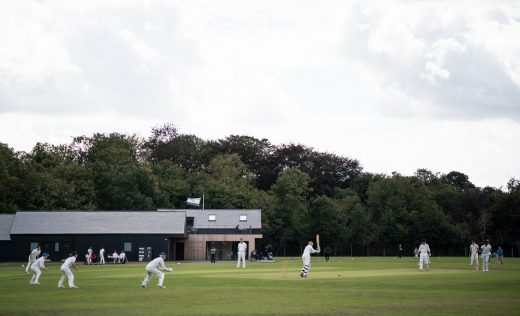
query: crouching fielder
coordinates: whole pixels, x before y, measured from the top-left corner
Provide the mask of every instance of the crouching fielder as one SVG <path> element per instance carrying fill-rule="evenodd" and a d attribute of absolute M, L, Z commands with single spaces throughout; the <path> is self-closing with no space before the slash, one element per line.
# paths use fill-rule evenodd
<path fill-rule="evenodd" d="M 36 284 L 40 284 L 39 281 L 40 276 L 42 272 L 41 273 L 41 269 L 48 271 L 48 269 L 46 268 L 44 263 L 46 259 L 47 259 L 49 255 L 47 253 L 43 253 L 43 255 L 33 263 L 32 263 L 30 268 L 33 272 L 33 275 L 30 281 L 31 286 L 32 285 Z"/>
<path fill-rule="evenodd" d="M 75 264 L 77 256 L 77 254 L 74 250 L 65 261 L 62 265 L 60 269 L 62 275 L 58 283 L 58 288 L 64 288 L 63 283 L 65 279 L 66 276 L 68 280 L 69 289 L 70 288 L 76 288 L 78 287 L 74 285 L 74 275 L 72 272 L 71 268 L 78 270 L 76 265 Z"/>
<path fill-rule="evenodd" d="M 306 246 L 302 255 L 303 266 L 300 272 L 300 276 L 303 277 L 307 277 L 310 269 L 311 254 L 318 253 L 320 252 L 320 248 L 318 244 L 317 250 L 313 248 L 313 242 L 309 241 L 307 246 Z"/>
<path fill-rule="evenodd" d="M 165 267 L 164 260 L 166 257 L 166 253 L 162 252 L 161 251 L 160 256 L 148 263 L 146 267 L 146 275 L 142 283 L 141 288 L 145 288 L 150 280 L 152 273 L 158 278 L 158 282 L 157 287 L 160 288 L 167 288 L 163 286 L 164 278 L 164 274 L 162 271 L 172 272 L 172 267 Z"/>
<path fill-rule="evenodd" d="M 429 246 L 423 238 L 421 245 L 419 247 L 419 270 L 423 272 L 423 266 L 426 265 L 426 270 L 429 271 L 429 259 L 431 254 Z"/>

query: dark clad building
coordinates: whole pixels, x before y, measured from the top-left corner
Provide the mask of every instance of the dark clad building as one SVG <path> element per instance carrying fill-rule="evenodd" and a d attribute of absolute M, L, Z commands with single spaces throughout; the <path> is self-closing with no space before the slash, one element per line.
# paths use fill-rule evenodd
<path fill-rule="evenodd" d="M 115 251 L 124 251 L 130 261 L 138 261 L 139 248 L 151 248 L 153 258 L 163 251 L 167 253 L 169 260 L 204 260 L 211 243 L 220 242 L 221 252 L 225 251 L 226 255 L 224 259 L 233 259 L 233 248 L 241 237 L 253 247 L 257 238 L 261 238 L 261 210 L 162 210 L 160 211 L 22 211 L 12 215 L 0 215 L 0 261 L 26 261 L 31 250 L 40 245 L 43 252 L 49 253 L 51 260 L 58 261 L 67 257 L 70 251 L 74 250 L 78 251 L 78 259 L 82 261 L 90 245 L 97 254 L 100 248 L 105 247 L 105 259 Z"/>

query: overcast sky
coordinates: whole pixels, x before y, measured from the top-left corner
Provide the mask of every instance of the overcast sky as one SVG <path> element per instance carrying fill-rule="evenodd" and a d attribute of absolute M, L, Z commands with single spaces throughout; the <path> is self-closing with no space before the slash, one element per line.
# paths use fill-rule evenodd
<path fill-rule="evenodd" d="M 477 186 L 504 186 L 511 177 L 520 178 L 520 1 L 370 1 L 286 0 L 152 1 L 0 1 L 0 141 L 18 150 L 30 151 L 36 142 L 69 143 L 72 136 L 89 135 L 95 132 L 120 132 L 148 136 L 152 127 L 168 122 L 174 123 L 182 133 L 194 134 L 205 139 L 216 139 L 236 134 L 269 139 L 273 144 L 298 143 L 359 160 L 366 171 L 382 173 L 398 172 L 410 176 L 418 167 L 444 173 L 455 170 L 466 173 Z"/>

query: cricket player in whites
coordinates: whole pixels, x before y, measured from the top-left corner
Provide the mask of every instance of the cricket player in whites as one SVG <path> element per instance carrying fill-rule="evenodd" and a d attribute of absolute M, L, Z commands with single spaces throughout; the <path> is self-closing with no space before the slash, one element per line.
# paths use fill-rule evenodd
<path fill-rule="evenodd" d="M 45 266 L 45 260 L 49 257 L 48 253 L 43 253 L 41 257 L 31 264 L 31 270 L 33 271 L 33 275 L 30 281 L 31 286 L 32 285 L 39 284 L 39 279 L 41 274 L 41 270 L 39 269 L 44 269 L 45 271 L 49 271 L 48 270 Z"/>
<path fill-rule="evenodd" d="M 482 246 L 481 245 L 482 264 L 483 265 L 482 270 L 486 272 L 490 271 L 489 270 L 489 262 L 492 250 L 492 248 L 490 244 L 489 245 L 489 240 L 486 239 Z"/>
<path fill-rule="evenodd" d="M 242 261 L 243 267 L 244 269 L 246 265 L 245 261 L 245 257 L 247 249 L 247 244 L 242 240 L 244 239 L 240 238 L 240 242 L 237 249 L 238 251 L 238 257 L 237 264 L 236 268 L 239 268 L 240 264 L 241 259 Z"/>
<path fill-rule="evenodd" d="M 76 288 L 78 287 L 74 285 L 74 275 L 72 272 L 71 268 L 78 270 L 77 266 L 75 264 L 77 256 L 77 255 L 76 251 L 73 251 L 65 261 L 62 265 L 60 269 L 62 275 L 58 283 L 58 288 L 64 288 L 63 283 L 66 277 L 68 278 L 68 282 L 69 288 Z"/>
<path fill-rule="evenodd" d="M 423 272 L 423 266 L 426 265 L 426 271 L 429 271 L 429 259 L 431 254 L 429 246 L 426 242 L 427 241 L 423 239 L 421 244 L 418 249 L 419 251 L 419 271 Z"/>
<path fill-rule="evenodd" d="M 99 252 L 100 262 L 98 263 L 103 264 L 105 264 L 105 256 L 104 258 L 105 251 L 104 247 L 102 247 Z"/>
<path fill-rule="evenodd" d="M 300 277 L 307 277 L 310 270 L 311 254 L 318 253 L 320 253 L 319 236 L 320 235 L 316 235 L 317 249 L 313 249 L 313 242 L 309 241 L 307 246 L 305 248 L 302 255 L 303 266 L 300 272 Z"/>
<path fill-rule="evenodd" d="M 147 273 L 142 283 L 141 287 L 145 289 L 153 273 L 158 279 L 157 288 L 167 288 L 163 286 L 164 278 L 165 277 L 163 271 L 171 272 L 173 269 L 170 267 L 166 267 L 164 263 L 164 259 L 166 258 L 166 253 L 162 252 L 158 255 L 160 256 L 148 263 L 145 269 Z"/>
<path fill-rule="evenodd" d="M 38 246 L 34 249 L 33 249 L 28 258 L 28 262 L 26 268 L 26 273 L 29 273 L 29 269 L 32 263 L 36 261 L 36 260 L 39 256 L 41 252 L 41 248 L 42 247 Z"/>
<path fill-rule="evenodd" d="M 470 264 L 472 267 L 475 262 L 475 270 L 477 270 L 478 272 L 479 266 L 478 254 L 479 252 L 479 247 L 473 240 L 472 242 L 469 248 L 470 248 Z"/>

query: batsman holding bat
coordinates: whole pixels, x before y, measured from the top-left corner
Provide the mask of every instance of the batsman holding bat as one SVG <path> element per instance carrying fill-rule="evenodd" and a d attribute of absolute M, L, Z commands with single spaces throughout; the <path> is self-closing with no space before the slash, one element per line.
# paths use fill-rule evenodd
<path fill-rule="evenodd" d="M 303 266 L 300 272 L 300 276 L 303 277 L 307 277 L 310 269 L 310 258 L 311 254 L 318 253 L 320 252 L 319 234 L 316 235 L 317 249 L 313 249 L 313 242 L 309 241 L 307 246 L 306 246 L 302 255 Z"/>

